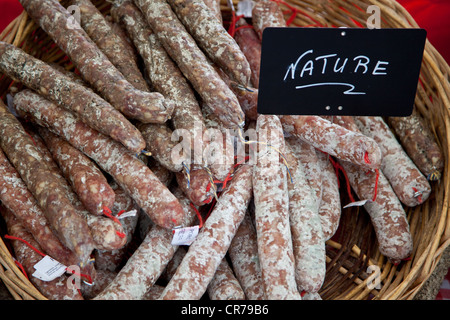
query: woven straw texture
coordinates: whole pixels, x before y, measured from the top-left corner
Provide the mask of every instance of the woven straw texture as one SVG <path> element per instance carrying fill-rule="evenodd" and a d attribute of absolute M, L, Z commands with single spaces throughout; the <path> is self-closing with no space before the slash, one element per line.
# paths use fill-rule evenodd
<path fill-rule="evenodd" d="M 324 284 L 319 293 L 324 300 L 404 300 L 413 299 L 435 268 L 443 252 L 450 243 L 450 219 L 448 212 L 450 180 L 448 166 L 450 127 L 450 102 L 449 67 L 437 50 L 427 41 L 420 76 L 420 81 L 414 106 L 426 120 L 437 140 L 445 156 L 445 168 L 439 181 L 431 183 L 433 192 L 429 199 L 421 206 L 406 209 L 414 242 L 414 249 L 410 260 L 394 265 L 379 253 L 373 228 L 366 212 L 360 208 L 343 209 L 338 235 L 327 242 L 327 272 Z M 284 13 L 290 27 L 365 27 L 369 15 L 366 11 L 368 6 L 375 5 L 381 9 L 382 28 L 419 28 L 417 24 L 404 8 L 392 0 L 283 0 L 278 2 Z M 40 28 L 23 12 L 1 33 L 0 40 L 8 42 L 45 61 L 57 63 L 69 69 L 73 68 L 66 56 Z M 15 299 L 46 299 L 29 281 L 15 264 L 5 242 L 0 239 L 0 278 L 5 284 Z M 370 264 L 379 267 L 380 287 L 372 289 L 369 268 Z M 3 76 L 0 80 L 0 95 L 4 100 L 9 87 L 14 83 L 8 78 Z M 221 5 L 224 23 L 231 20 L 231 11 L 226 1 L 222 0 Z M 108 14 L 110 4 L 106 1 L 93 1 L 103 13 Z M 239 1 L 233 0 L 236 9 Z"/>

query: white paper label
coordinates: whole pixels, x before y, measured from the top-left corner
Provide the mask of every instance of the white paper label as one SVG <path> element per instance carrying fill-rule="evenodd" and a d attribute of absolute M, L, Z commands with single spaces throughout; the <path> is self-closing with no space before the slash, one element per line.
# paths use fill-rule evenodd
<path fill-rule="evenodd" d="M 234 12 L 234 5 L 232 1 L 233 0 L 227 0 L 227 4 L 229 8 L 231 8 Z"/>
<path fill-rule="evenodd" d="M 181 228 L 174 229 L 174 233 L 172 241 L 172 245 L 190 245 L 196 238 L 198 234 L 199 230 L 199 225 L 191 227 Z"/>
<path fill-rule="evenodd" d="M 252 16 L 252 10 L 254 6 L 254 1 L 250 0 L 241 0 L 243 1 L 239 1 L 237 5 L 238 8 L 236 14 L 238 16 L 242 15 L 247 18 L 251 18 Z"/>
<path fill-rule="evenodd" d="M 137 212 L 137 210 L 133 209 L 135 210 L 131 210 L 127 212 L 125 212 L 119 215 L 118 218 L 121 219 L 129 217 L 133 217 L 136 216 Z"/>
<path fill-rule="evenodd" d="M 366 203 L 371 202 L 373 201 L 371 200 L 363 200 L 359 201 L 353 202 L 343 207 L 345 208 L 359 206 L 364 206 Z"/>
<path fill-rule="evenodd" d="M 65 273 L 67 267 L 47 255 L 37 263 L 33 266 L 36 270 L 32 275 L 37 278 L 43 281 L 51 281 L 59 277 Z"/>

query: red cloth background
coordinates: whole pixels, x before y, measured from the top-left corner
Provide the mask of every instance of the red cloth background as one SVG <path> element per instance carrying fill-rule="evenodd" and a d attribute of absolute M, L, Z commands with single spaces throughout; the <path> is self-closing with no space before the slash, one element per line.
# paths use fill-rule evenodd
<path fill-rule="evenodd" d="M 428 39 L 431 43 L 440 53 L 449 64 L 450 62 L 450 0 L 396 0 L 404 6 L 413 17 L 419 26 L 427 30 L 428 35 Z"/>
<path fill-rule="evenodd" d="M 0 31 L 3 31 L 6 26 L 23 11 L 23 9 L 18 0 L 0 0 Z"/>

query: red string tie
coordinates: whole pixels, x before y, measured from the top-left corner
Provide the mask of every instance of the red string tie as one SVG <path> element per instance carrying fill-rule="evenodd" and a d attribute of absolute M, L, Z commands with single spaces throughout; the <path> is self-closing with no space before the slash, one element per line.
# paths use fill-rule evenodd
<path fill-rule="evenodd" d="M 105 207 L 107 206 L 103 207 L 103 214 L 114 221 L 120 225 L 122 225 L 120 220 L 116 217 L 112 215 L 112 211 L 107 207 Z M 122 232 L 118 231 L 116 231 L 116 234 L 121 238 L 125 238 L 126 236 L 126 234 Z"/>
<path fill-rule="evenodd" d="M 418 192 L 418 189 L 414 187 L 412 188 L 414 192 L 414 197 L 416 197 L 418 199 L 419 203 L 422 203 L 422 194 L 419 190 Z"/>
<path fill-rule="evenodd" d="M 203 219 L 200 213 L 193 203 L 191 201 L 190 205 L 194 210 L 195 211 L 197 216 L 199 220 L 199 228 L 202 228 L 203 224 Z"/>
<path fill-rule="evenodd" d="M 27 241 L 21 238 L 15 237 L 16 236 L 5 235 L 4 237 L 7 239 L 14 240 L 18 240 L 24 243 L 33 250 L 37 253 L 42 256 L 45 256 L 45 254 L 33 246 Z"/>
<path fill-rule="evenodd" d="M 411 256 L 403 259 L 401 260 L 403 261 L 408 261 L 412 260 L 412 257 Z"/>
<path fill-rule="evenodd" d="M 230 24 L 228 31 L 229 34 L 233 37 L 235 36 L 235 32 L 241 28 L 236 28 L 236 25 L 237 21 L 243 17 L 245 16 L 243 15 L 236 16 L 236 14 L 234 10 L 232 10 L 232 16 Z"/>
<path fill-rule="evenodd" d="M 14 261 L 16 265 L 22 272 L 29 281 L 29 278 L 25 270 L 25 269 L 21 263 L 15 259 L 14 260 Z"/>
<path fill-rule="evenodd" d="M 330 156 L 329 155 L 329 160 L 332 164 L 335 169 L 336 175 L 338 178 L 338 182 L 340 185 L 339 180 L 339 173 L 340 171 L 343 175 L 346 183 L 347 192 L 351 203 L 355 202 L 355 199 L 354 199 L 352 194 L 351 187 L 347 174 L 343 167 L 335 160 Z M 324 153 L 326 152 L 320 151 Z"/>

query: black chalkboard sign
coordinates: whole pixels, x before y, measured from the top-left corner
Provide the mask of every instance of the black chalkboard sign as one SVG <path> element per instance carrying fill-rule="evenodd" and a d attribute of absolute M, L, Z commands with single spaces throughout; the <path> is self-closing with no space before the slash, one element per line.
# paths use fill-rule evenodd
<path fill-rule="evenodd" d="M 258 112 L 262 114 L 291 115 L 337 115 L 382 116 L 407 116 L 412 114 L 427 32 L 423 29 L 374 29 L 352 28 L 266 28 L 263 33 L 258 104 Z"/>

